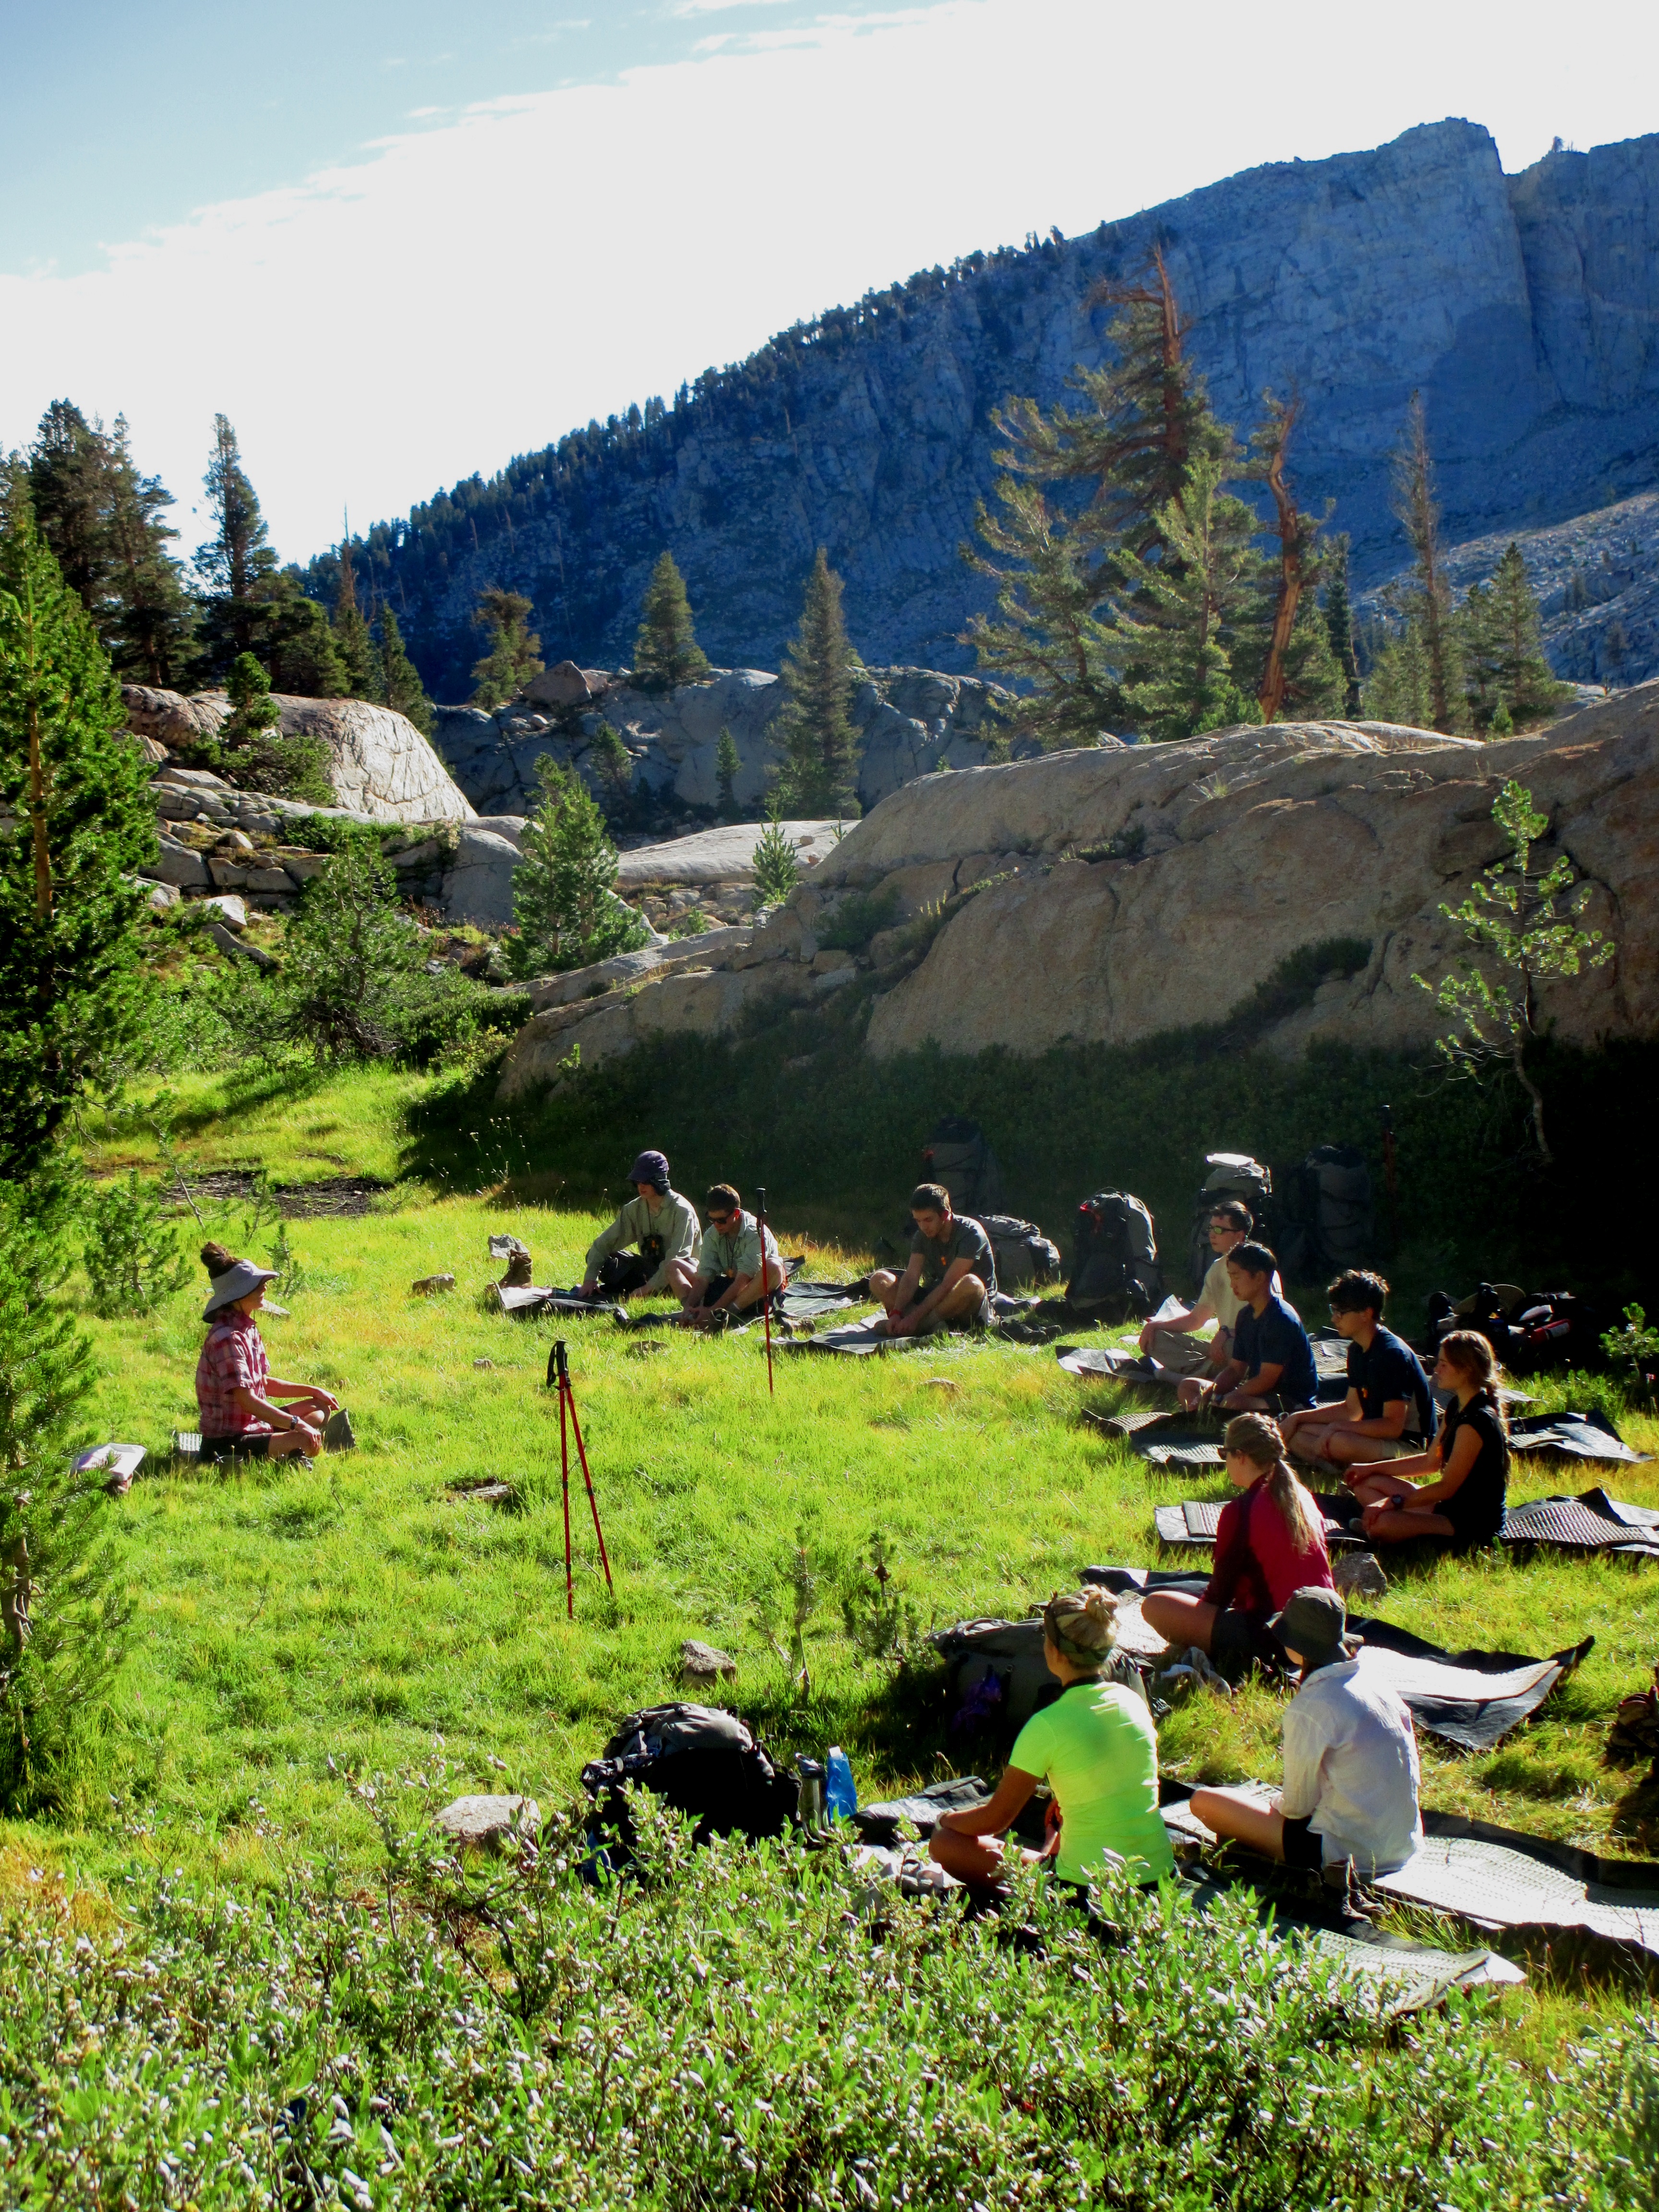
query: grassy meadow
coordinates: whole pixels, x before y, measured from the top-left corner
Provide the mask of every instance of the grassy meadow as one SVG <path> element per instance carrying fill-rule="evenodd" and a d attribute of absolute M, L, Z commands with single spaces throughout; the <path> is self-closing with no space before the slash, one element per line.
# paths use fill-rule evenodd
<path fill-rule="evenodd" d="M 276 1374 L 325 1383 L 352 1412 L 355 1452 L 228 1472 L 173 1465 L 171 1432 L 194 1425 L 202 1277 L 143 1316 L 100 1321 L 73 1289 L 101 1366 L 92 1427 L 152 1456 L 105 1517 L 134 1613 L 127 1655 L 54 1815 L 0 1822 L 0 2201 L 31 2208 L 694 2206 L 1231 2207 L 1233 2211 L 1650 2205 L 1659 2142 L 1659 2035 L 1633 1990 L 1544 1965 L 1521 1990 L 1451 2001 L 1401 2027 L 1342 1967 L 1264 1930 L 1243 1898 L 1202 1918 L 1177 1895 L 1115 1900 L 1123 1940 L 1103 1949 L 1020 1887 L 1039 1940 L 874 1893 L 842 1851 L 689 1844 L 647 1814 L 640 1882 L 592 1888 L 575 1880 L 577 1776 L 625 1711 L 672 1698 L 681 1639 L 700 1636 L 736 1656 L 731 1699 L 778 1753 L 846 1747 L 864 1796 L 962 1769 L 931 1671 L 861 1661 L 842 1616 L 879 1529 L 919 1625 L 1025 1611 L 1090 1563 L 1154 1563 L 1152 1507 L 1190 1493 L 1194 1477 L 1158 1474 L 1080 1418 L 1122 1395 L 1060 1369 L 1053 1348 L 958 1340 L 862 1362 L 780 1352 L 771 1396 L 760 1338 L 562 1324 L 617 1584 L 607 1595 L 578 1480 L 574 1620 L 567 1619 L 556 1402 L 544 1383 L 552 1326 L 509 1322 L 485 1304 L 489 1233 L 518 1234 L 544 1283 L 574 1281 L 599 1217 L 564 1202 L 557 1155 L 488 1164 L 496 1132 L 485 1115 L 465 1137 L 483 1188 L 402 1180 L 358 1216 L 286 1223 L 302 1279 L 264 1329 Z M 1547 1652 L 1595 1634 L 1589 1661 L 1495 1753 L 1463 1759 L 1422 1740 L 1426 1802 L 1623 1854 L 1653 1853 L 1656 1793 L 1602 1759 L 1607 1720 L 1659 1645 L 1659 1574 L 1503 1559 L 1401 1562 L 1383 1611 L 1440 1643 Z M 398 1175 L 434 1079 L 374 1071 L 287 1083 L 180 1078 L 170 1109 L 186 1176 L 258 1167 L 275 1184 Z M 1160 1725 L 1165 1770 L 1197 1781 L 1274 1775 L 1283 1692 L 1255 1685 L 1227 1704 L 1198 1692 Z M 435 1858 L 426 1814 L 455 1794 L 507 1788 L 533 1794 L 549 1816 L 539 1849 L 504 1867 Z M 776 1226 L 824 1278 L 860 1270 L 870 1256 L 832 1214 L 782 1212 Z M 155 1132 L 129 1116 L 81 1133 L 95 1173 L 157 1164 Z M 811 1585 L 804 1691 L 781 1659 L 802 1546 Z M 204 1202 L 210 1230 L 263 1257 L 275 1222 Z M 1583 1474 L 1530 1466 L 1515 1494 L 1588 1486 Z M 1659 1468 L 1619 1474 L 1619 1493 L 1659 1504 Z M 1392 1926 L 1443 1943 L 1446 1926 L 1400 1911 Z M 513 1486 L 507 1509 L 467 1497 L 480 1479 Z M 453 1295 L 414 1297 L 415 1279 L 451 1272 Z M 1659 1422 L 1630 1419 L 1626 1433 L 1659 1449 Z"/>

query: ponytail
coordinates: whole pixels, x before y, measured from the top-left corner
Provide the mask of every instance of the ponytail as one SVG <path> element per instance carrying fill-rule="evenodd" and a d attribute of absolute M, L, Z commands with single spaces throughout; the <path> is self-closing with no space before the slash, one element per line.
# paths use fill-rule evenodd
<path fill-rule="evenodd" d="M 1324 1549 L 1323 1519 L 1311 1495 L 1296 1476 L 1285 1455 L 1283 1436 L 1276 1423 L 1265 1416 L 1248 1413 L 1237 1416 L 1228 1425 L 1224 1437 L 1224 1451 L 1245 1457 L 1263 1470 L 1267 1493 L 1279 1513 L 1293 1547 L 1299 1553 Z"/>

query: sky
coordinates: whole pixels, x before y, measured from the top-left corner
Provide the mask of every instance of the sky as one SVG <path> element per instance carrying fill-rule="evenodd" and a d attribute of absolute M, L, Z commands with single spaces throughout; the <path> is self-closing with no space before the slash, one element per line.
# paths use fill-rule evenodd
<path fill-rule="evenodd" d="M 791 0 L 57 0 L 51 9 L 0 1 L 0 450 L 25 444 L 51 399 L 129 421 L 137 459 L 173 489 L 184 550 L 207 534 L 200 484 L 216 410 L 230 416 L 283 559 L 301 559 L 422 497 L 750 352 L 774 331 L 927 266 L 1057 228 L 1071 235 L 1258 164 L 1366 148 L 1449 114 L 1486 125 L 1511 173 L 1541 157 L 1557 136 L 1579 149 L 1659 130 L 1659 9 L 1650 1 L 1400 0 L 1386 12 L 1285 0 L 1267 12 L 1196 0 L 1177 9 L 1112 0 L 847 0 L 831 12 Z"/>

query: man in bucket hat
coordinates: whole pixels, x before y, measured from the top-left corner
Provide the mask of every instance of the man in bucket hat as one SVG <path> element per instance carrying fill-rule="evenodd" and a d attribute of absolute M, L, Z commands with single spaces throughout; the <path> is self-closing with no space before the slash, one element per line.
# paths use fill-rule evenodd
<path fill-rule="evenodd" d="M 1237 1838 L 1266 1856 L 1310 1869 L 1338 1869 L 1349 1861 L 1362 1876 L 1389 1873 L 1404 1864 L 1421 1843 L 1419 1762 L 1412 1716 L 1396 1692 L 1364 1664 L 1358 1640 L 1346 1636 L 1345 1601 L 1334 1589 L 1309 1587 L 1297 1590 L 1269 1624 L 1288 1662 L 1301 1671 L 1301 1687 L 1286 1708 L 1282 1724 L 1285 1781 L 1278 1798 L 1267 1805 L 1243 1791 L 1206 1787 L 1193 1792 L 1191 1810 L 1219 1837 Z"/>
<path fill-rule="evenodd" d="M 264 1302 L 265 1285 L 275 1278 L 273 1273 L 240 1258 L 215 1275 L 203 1318 L 211 1325 L 195 1372 L 204 1461 L 236 1455 L 273 1458 L 315 1454 L 322 1444 L 321 1417 L 336 1412 L 337 1401 L 322 1388 L 271 1378 L 266 1352 L 254 1316 Z M 291 1401 L 288 1408 L 272 1402 L 278 1398 Z"/>
<path fill-rule="evenodd" d="M 671 1188 L 668 1161 L 661 1152 L 647 1150 L 639 1154 L 628 1174 L 637 1194 L 623 1206 L 613 1222 L 594 1240 L 586 1255 L 581 1294 L 591 1297 L 601 1287 L 611 1297 L 684 1295 L 695 1274 L 702 1245 L 701 1226 L 696 1207 Z"/>

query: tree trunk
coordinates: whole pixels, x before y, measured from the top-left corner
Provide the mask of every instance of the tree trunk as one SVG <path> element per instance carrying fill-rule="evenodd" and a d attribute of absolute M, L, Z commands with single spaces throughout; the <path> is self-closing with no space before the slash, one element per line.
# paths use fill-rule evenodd
<path fill-rule="evenodd" d="M 1540 1158 L 1545 1166 L 1553 1165 L 1553 1155 L 1546 1136 L 1543 1096 L 1540 1088 L 1525 1066 L 1523 1045 L 1518 1043 L 1510 1056 L 1516 1079 L 1529 1101 L 1531 1122 Z"/>
<path fill-rule="evenodd" d="M 1300 515 L 1284 477 L 1285 455 L 1301 408 L 1299 398 L 1292 395 L 1284 416 L 1266 477 L 1275 502 L 1277 532 L 1281 546 L 1281 570 L 1279 596 L 1259 700 L 1264 723 L 1272 725 L 1283 702 L 1285 681 L 1285 663 L 1303 584 Z"/>
<path fill-rule="evenodd" d="M 52 885 L 46 811 L 48 786 L 41 745 L 37 691 L 38 678 L 34 602 L 32 578 L 24 578 L 24 610 L 27 639 L 30 684 L 27 712 L 31 823 L 36 913 L 40 921 L 50 921 L 52 911 Z"/>

